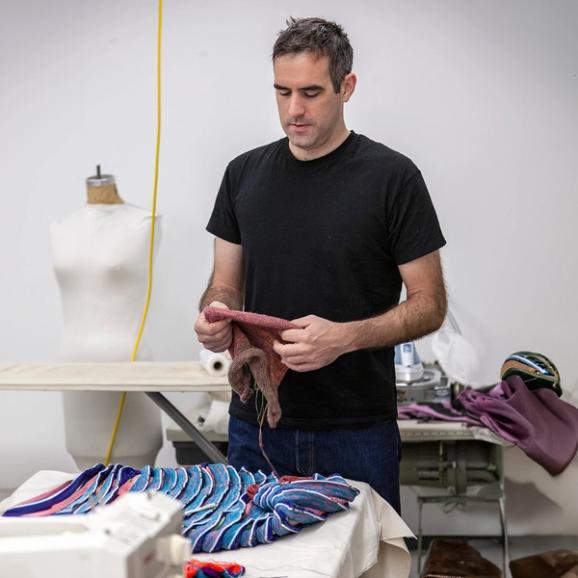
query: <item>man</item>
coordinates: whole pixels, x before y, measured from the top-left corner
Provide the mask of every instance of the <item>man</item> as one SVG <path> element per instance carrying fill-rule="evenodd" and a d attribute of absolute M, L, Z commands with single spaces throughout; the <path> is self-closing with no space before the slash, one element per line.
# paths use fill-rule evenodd
<path fill-rule="evenodd" d="M 346 129 L 343 107 L 355 91 L 356 77 L 352 70 L 352 48 L 342 27 L 319 18 L 291 19 L 273 48 L 274 84 L 281 126 L 288 137 L 239 156 L 227 167 L 207 230 L 215 235 L 214 270 L 201 302 L 201 309 L 208 304 L 267 314 L 291 320 L 299 329 L 285 330 L 273 348 L 289 370 L 278 389 L 283 416 L 276 430 L 264 426 L 263 446 L 279 475 L 337 474 L 367 482 L 399 511 L 399 473 L 400 443 L 396 420 L 396 400 L 393 345 L 436 331 L 445 317 L 446 299 L 438 250 L 445 244 L 422 174 L 407 157 Z M 229 460 L 232 466 L 271 470 L 260 446 L 255 396 L 243 404 L 235 393 L 230 407 Z M 227 320 L 209 324 L 201 312 L 194 326 L 200 342 L 211 351 L 224 351 L 231 343 L 231 327 Z M 399 305 L 402 281 L 408 298 Z"/>

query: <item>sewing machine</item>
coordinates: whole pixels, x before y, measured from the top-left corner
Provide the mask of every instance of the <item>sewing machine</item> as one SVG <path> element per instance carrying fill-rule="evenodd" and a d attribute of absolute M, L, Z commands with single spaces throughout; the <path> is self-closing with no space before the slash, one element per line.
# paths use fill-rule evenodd
<path fill-rule="evenodd" d="M 451 401 L 451 384 L 448 378 L 437 364 L 423 364 L 413 342 L 407 342 L 396 345 L 395 350 L 395 367 L 397 398 L 397 404 Z"/>
<path fill-rule="evenodd" d="M 0 577 L 39 578 L 53 575 L 62 578 L 182 578 L 182 566 L 191 557 L 189 541 L 179 535 L 179 531 L 182 520 L 180 502 L 159 493 L 126 494 L 112 504 L 84 516 L 62 516 L 42 518 L 0 518 Z"/>

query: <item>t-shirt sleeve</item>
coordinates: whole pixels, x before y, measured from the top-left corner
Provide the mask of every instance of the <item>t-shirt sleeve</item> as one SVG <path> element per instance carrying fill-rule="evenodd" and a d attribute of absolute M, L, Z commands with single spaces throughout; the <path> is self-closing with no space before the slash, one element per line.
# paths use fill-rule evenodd
<path fill-rule="evenodd" d="M 393 256 L 398 265 L 406 263 L 439 249 L 444 246 L 446 242 L 440 227 L 436 212 L 422 175 L 419 171 L 406 181 L 394 199 L 388 215 L 388 223 L 390 244 Z"/>
<path fill-rule="evenodd" d="M 219 191 L 217 195 L 212 213 L 206 228 L 207 231 L 224 240 L 237 244 L 241 244 L 241 236 L 237 219 L 234 208 L 235 191 L 233 189 L 230 164 L 224 174 Z"/>

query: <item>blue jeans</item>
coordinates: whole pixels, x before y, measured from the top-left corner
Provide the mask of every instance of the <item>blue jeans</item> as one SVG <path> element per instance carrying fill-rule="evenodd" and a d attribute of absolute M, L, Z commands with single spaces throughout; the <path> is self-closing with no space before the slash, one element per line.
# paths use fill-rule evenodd
<path fill-rule="evenodd" d="M 278 475 L 292 475 L 309 476 L 315 473 L 325 475 L 338 474 L 349 479 L 366 482 L 400 514 L 399 464 L 401 457 L 401 443 L 397 422 L 392 420 L 366 427 L 321 430 L 283 429 L 271 429 L 265 424 L 263 428 L 263 442 L 264 448 Z M 231 416 L 229 424 L 229 440 L 228 459 L 230 464 L 237 468 L 244 467 L 251 471 L 261 470 L 270 474 L 271 469 L 259 446 L 259 427 Z"/>

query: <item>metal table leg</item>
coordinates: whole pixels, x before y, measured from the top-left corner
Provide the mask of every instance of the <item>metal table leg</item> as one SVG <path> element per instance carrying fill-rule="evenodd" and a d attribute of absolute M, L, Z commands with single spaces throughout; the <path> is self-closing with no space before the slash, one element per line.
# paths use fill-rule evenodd
<path fill-rule="evenodd" d="M 422 551 L 423 543 L 422 518 L 423 502 L 418 495 L 418 534 L 417 557 L 417 568 L 418 576 L 422 575 L 421 574 Z"/>
<path fill-rule="evenodd" d="M 209 441 L 202 434 L 165 396 L 157 392 L 146 392 L 146 395 L 158 405 L 161 409 L 179 425 L 182 429 L 214 463 L 227 463 L 226 457 Z"/>
<path fill-rule="evenodd" d="M 500 522 L 501 520 L 502 531 L 503 565 L 503 574 L 504 578 L 507 578 L 509 575 L 508 563 L 509 557 L 509 553 L 508 538 L 506 517 L 505 502 L 505 498 L 499 498 Z"/>
<path fill-rule="evenodd" d="M 500 482 L 499 486 L 500 490 L 500 494 L 498 503 L 502 530 L 503 563 L 503 574 L 504 578 L 508 578 L 510 576 L 509 567 L 509 547 L 507 523 L 506 504 L 506 498 L 504 477 L 503 466 L 500 469 Z"/>
<path fill-rule="evenodd" d="M 502 560 L 503 570 L 503 577 L 508 578 L 510 574 L 508 566 L 509 556 L 506 510 L 505 506 L 506 500 L 503 485 L 500 483 L 500 495 L 494 498 L 462 495 L 454 496 L 450 495 L 418 496 L 418 541 L 417 558 L 418 576 L 421 571 L 422 543 L 423 538 L 422 531 L 422 512 L 423 504 L 428 503 L 451 503 L 456 504 L 479 503 L 497 503 L 499 510 L 500 523 L 502 532 L 502 538 L 503 556 Z"/>

